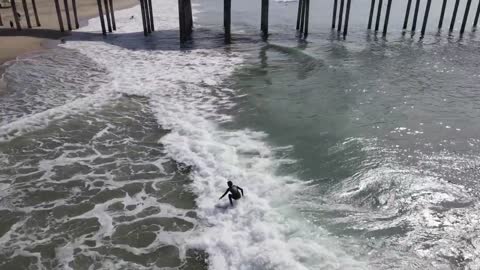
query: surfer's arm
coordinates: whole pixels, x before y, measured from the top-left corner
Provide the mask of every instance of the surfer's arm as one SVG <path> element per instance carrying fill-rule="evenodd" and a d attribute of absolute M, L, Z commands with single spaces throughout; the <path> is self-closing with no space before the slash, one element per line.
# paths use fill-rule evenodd
<path fill-rule="evenodd" d="M 242 195 L 243 198 L 244 194 L 243 189 L 237 186 L 237 188 L 241 191 Z"/>
<path fill-rule="evenodd" d="M 229 189 L 225 190 L 227 191 L 218 199 L 222 199 L 229 191 Z"/>

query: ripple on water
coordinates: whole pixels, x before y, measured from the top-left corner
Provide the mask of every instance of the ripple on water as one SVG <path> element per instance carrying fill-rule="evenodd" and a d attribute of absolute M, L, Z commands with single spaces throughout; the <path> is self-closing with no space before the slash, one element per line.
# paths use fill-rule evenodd
<path fill-rule="evenodd" d="M 184 187 L 191 181 L 187 174 L 177 170 L 177 164 L 166 156 L 158 140 L 168 132 L 161 129 L 151 114 L 144 99 L 136 97 L 124 97 L 99 111 L 72 116 L 51 123 L 48 127 L 0 144 L 0 149 L 5 158 L 0 169 L 0 175 L 10 175 L 3 182 L 8 184 L 6 196 L 2 198 L 0 214 L 0 242 L 3 247 L 0 253 L 0 269 L 16 269 L 10 267 L 32 267 L 40 265 L 48 269 L 65 267 L 63 258 L 71 258 L 69 265 L 75 269 L 107 267 L 126 269 L 133 267 L 184 267 L 181 269 L 201 269 L 205 267 L 206 253 L 186 248 L 183 238 L 195 232 L 197 222 L 194 210 L 194 195 Z"/>

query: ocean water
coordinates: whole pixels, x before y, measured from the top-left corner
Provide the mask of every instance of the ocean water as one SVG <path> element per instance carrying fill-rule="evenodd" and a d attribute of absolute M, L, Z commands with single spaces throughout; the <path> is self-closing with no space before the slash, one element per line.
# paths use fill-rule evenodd
<path fill-rule="evenodd" d="M 222 29 L 222 1 L 194 1 L 195 27 L 192 41 L 182 48 L 178 42 L 176 1 L 154 0 L 156 32 L 143 38 L 139 6 L 116 12 L 118 32 L 102 38 L 97 17 L 54 49 L 3 65 L 2 84 L 7 88 L 0 96 L 0 269 L 424 269 L 480 269 L 479 161 L 480 151 L 479 39 L 469 26 L 463 38 L 458 35 L 465 3 L 461 3 L 454 33 L 435 30 L 441 3 L 433 3 L 425 39 L 401 30 L 406 3 L 394 2 L 387 38 L 366 30 L 369 0 L 353 1 L 349 34 L 345 41 L 330 29 L 332 3 L 312 2 L 310 33 L 307 41 L 298 39 L 294 30 L 297 1 L 270 2 L 270 37 L 265 42 L 259 34 L 260 2 L 251 0 L 232 2 L 232 44 L 224 45 Z M 229 180 L 245 189 L 245 197 L 230 208 L 227 199 L 218 200 Z M 444 25 L 449 25 L 453 3 L 448 5 Z"/>

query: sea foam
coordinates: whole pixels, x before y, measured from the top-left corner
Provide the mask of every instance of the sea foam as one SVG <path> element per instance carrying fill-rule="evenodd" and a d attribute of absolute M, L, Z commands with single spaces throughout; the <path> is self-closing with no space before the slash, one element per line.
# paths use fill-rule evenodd
<path fill-rule="evenodd" d="M 363 265 L 338 248 L 322 229 L 310 226 L 288 206 L 288 199 L 304 188 L 301 182 L 293 177 L 276 175 L 277 168 L 289 160 L 284 160 L 277 155 L 280 150 L 268 144 L 265 139 L 267 134 L 252 130 L 228 130 L 220 125 L 233 117 L 218 112 L 222 109 L 229 108 L 235 105 L 231 98 L 236 91 L 222 87 L 222 83 L 242 62 L 242 55 L 217 49 L 201 49 L 179 50 L 176 33 L 178 26 L 176 1 L 153 1 L 156 27 L 159 32 L 153 35 L 164 35 L 164 44 L 152 44 L 152 39 L 143 37 L 141 31 L 140 8 L 136 7 L 117 12 L 118 32 L 103 41 L 95 37 L 82 40 L 68 41 L 63 47 L 77 50 L 104 66 L 112 79 L 111 91 L 124 94 L 146 96 L 160 126 L 172 131 L 161 139 L 168 155 L 178 161 L 194 166 L 191 187 L 197 196 L 197 212 L 202 224 L 198 234 L 190 235 L 186 242 L 187 246 L 206 250 L 209 256 L 210 269 L 364 269 Z M 245 189 L 245 197 L 232 208 L 224 209 L 228 201 L 219 202 L 218 197 L 225 190 L 227 179 L 232 181 Z M 100 22 L 97 18 L 89 20 L 89 25 L 80 30 L 84 32 L 98 32 Z"/>

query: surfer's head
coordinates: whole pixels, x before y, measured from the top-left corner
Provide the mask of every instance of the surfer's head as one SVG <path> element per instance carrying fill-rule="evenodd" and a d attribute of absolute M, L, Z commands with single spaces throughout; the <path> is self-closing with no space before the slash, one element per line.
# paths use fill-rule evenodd
<path fill-rule="evenodd" d="M 233 184 L 232 181 L 228 181 L 227 183 L 229 187 L 232 187 Z"/>

